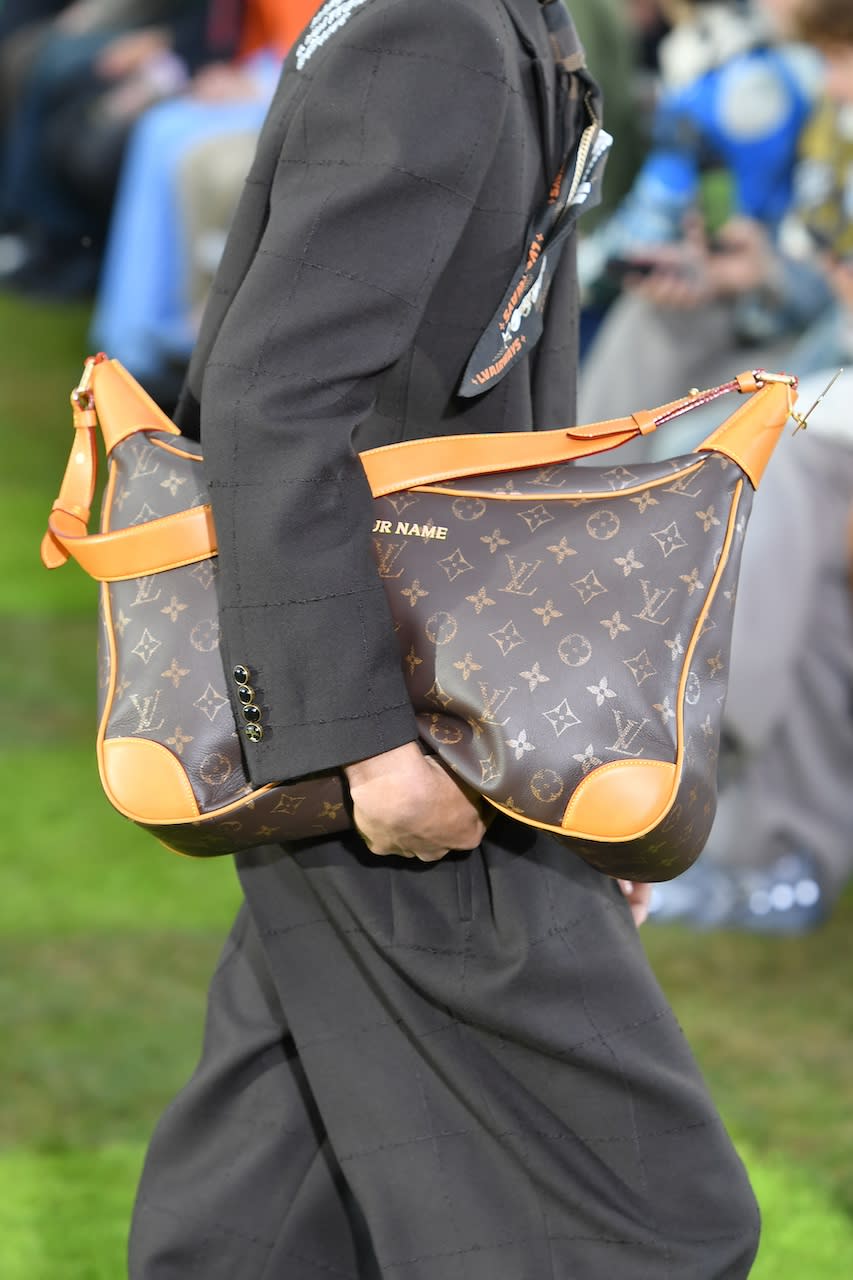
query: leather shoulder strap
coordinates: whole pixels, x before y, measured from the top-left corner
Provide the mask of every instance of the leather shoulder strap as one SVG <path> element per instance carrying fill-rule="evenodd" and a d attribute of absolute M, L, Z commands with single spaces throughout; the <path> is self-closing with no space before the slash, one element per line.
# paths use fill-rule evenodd
<path fill-rule="evenodd" d="M 697 451 L 712 449 L 725 453 L 740 465 L 756 487 L 773 446 L 796 401 L 796 378 L 748 371 L 729 382 L 703 392 L 696 392 L 657 409 L 595 424 L 541 432 L 504 433 L 426 438 L 373 449 L 360 455 L 373 495 L 378 497 L 409 488 L 472 475 L 500 473 L 579 459 L 617 448 L 640 435 L 648 434 L 669 422 L 732 391 L 750 395 L 752 399 L 698 447 Z"/>

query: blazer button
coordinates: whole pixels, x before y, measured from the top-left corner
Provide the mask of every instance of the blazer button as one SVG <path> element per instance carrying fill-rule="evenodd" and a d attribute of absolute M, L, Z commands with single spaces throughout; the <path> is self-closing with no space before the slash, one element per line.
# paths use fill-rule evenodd
<path fill-rule="evenodd" d="M 256 723 L 260 721 L 261 717 L 260 709 L 255 704 L 250 704 L 242 707 L 242 713 L 245 720 L 251 723 Z"/>
<path fill-rule="evenodd" d="M 263 737 L 263 728 L 258 724 L 249 724 L 245 726 L 245 733 L 247 737 L 251 742 L 256 743 L 260 741 Z"/>
<path fill-rule="evenodd" d="M 254 691 L 247 685 L 243 684 L 238 686 L 237 691 L 237 696 L 241 703 L 248 704 L 252 702 L 254 698 Z"/>
<path fill-rule="evenodd" d="M 239 685 L 248 685 L 250 678 L 250 673 L 246 666 L 239 664 L 233 669 L 233 677 L 235 682 Z"/>

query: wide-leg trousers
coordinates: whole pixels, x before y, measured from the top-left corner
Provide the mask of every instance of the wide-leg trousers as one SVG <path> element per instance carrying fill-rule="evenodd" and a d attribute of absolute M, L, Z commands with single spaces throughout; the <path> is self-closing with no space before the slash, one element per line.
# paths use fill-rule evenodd
<path fill-rule="evenodd" d="M 667 1001 L 650 971 L 628 908 L 617 886 L 551 840 L 500 818 L 480 849 L 432 864 L 371 857 L 354 835 L 301 850 L 263 849 L 238 860 L 245 899 L 211 986 L 201 1063 L 155 1131 L 142 1176 L 131 1234 L 131 1280 L 631 1280 L 736 1280 L 747 1275 L 758 1243 L 758 1215 L 751 1189 Z"/>

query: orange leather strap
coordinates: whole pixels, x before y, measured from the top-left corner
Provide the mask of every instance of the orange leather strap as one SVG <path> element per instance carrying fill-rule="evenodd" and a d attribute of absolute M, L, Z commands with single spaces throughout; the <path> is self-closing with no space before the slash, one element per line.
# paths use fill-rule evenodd
<path fill-rule="evenodd" d="M 595 424 L 542 432 L 525 432 L 428 438 L 382 447 L 360 454 L 373 496 L 380 497 L 405 489 L 477 474 L 497 473 L 573 460 L 611 450 L 725 394 L 736 391 L 757 394 L 730 421 L 738 420 L 740 437 L 761 423 L 773 401 L 772 419 L 779 417 L 774 403 L 780 399 L 792 407 L 795 397 L 795 381 L 761 382 L 761 372 L 749 372 L 721 386 L 693 394 L 652 411 Z M 696 449 L 718 448 L 732 435 L 724 436 L 727 424 Z"/>
<path fill-rule="evenodd" d="M 131 528 L 93 535 L 88 532 L 97 474 L 97 429 L 99 425 L 108 454 L 120 441 L 143 430 L 179 435 L 179 430 L 120 364 L 101 355 L 87 359 L 83 377 L 71 397 L 74 439 L 58 497 L 52 509 L 41 547 L 41 559 L 47 568 L 57 568 L 73 557 L 95 580 L 110 581 L 133 578 L 205 559 L 217 552 L 212 515 L 207 505 Z"/>
<path fill-rule="evenodd" d="M 782 431 L 792 412 L 797 396 L 795 383 L 773 381 L 767 383 L 697 447 L 695 452 L 717 452 L 729 457 L 747 476 L 754 489 L 758 488 L 763 473 Z"/>
<path fill-rule="evenodd" d="M 97 456 L 96 433 L 98 421 L 90 386 L 95 366 L 102 357 L 90 357 L 86 362 L 80 383 L 71 394 L 74 434 L 71 450 L 57 499 L 53 504 L 51 521 L 57 512 L 62 514 L 65 524 L 75 530 L 78 536 L 87 532 L 97 476 Z M 41 556 L 43 564 L 48 568 L 55 568 L 65 563 L 70 556 L 63 544 L 51 531 L 50 526 L 42 541 Z"/>
<path fill-rule="evenodd" d="M 374 497 L 440 481 L 571 461 L 615 448 L 729 392 L 738 390 L 752 397 L 695 450 L 721 452 L 737 463 L 755 487 L 796 400 L 796 378 L 748 370 L 729 383 L 677 400 L 657 410 L 600 423 L 550 431 L 436 437 L 388 446 L 363 453 L 361 459 Z M 97 470 L 95 430 L 100 425 L 108 452 L 120 441 L 141 431 L 180 432 L 120 365 L 101 356 L 88 360 L 82 382 L 72 395 L 75 437 L 59 496 L 52 510 L 41 552 L 44 565 L 54 569 L 72 557 L 97 581 L 114 581 L 138 577 L 206 559 L 216 554 L 217 546 L 211 508 L 205 505 L 133 527 L 92 535 L 88 531 Z"/>
<path fill-rule="evenodd" d="M 101 534 L 89 535 L 75 518 L 62 511 L 54 510 L 49 521 L 48 536 L 63 549 L 66 559 L 70 556 L 92 577 L 99 581 L 117 581 L 135 578 L 197 562 L 216 554 L 217 544 L 211 508 L 204 505 L 142 524 Z"/>
<path fill-rule="evenodd" d="M 596 439 L 571 435 L 564 429 L 545 432 L 521 432 L 426 438 L 383 447 L 364 452 L 360 456 L 373 496 L 380 497 L 405 489 L 471 475 L 495 473 L 570 461 L 616 448 L 638 435 L 637 427 L 606 433 Z"/>
<path fill-rule="evenodd" d="M 176 435 L 180 434 L 178 428 L 119 362 L 112 360 L 96 361 L 92 375 L 92 390 L 107 454 L 122 440 L 140 431 L 154 431 Z"/>

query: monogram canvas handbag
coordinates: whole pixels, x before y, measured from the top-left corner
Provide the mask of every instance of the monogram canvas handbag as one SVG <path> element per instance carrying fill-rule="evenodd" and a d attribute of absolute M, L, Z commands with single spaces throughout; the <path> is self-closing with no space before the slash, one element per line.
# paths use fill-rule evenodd
<path fill-rule="evenodd" d="M 361 457 L 375 500 L 374 540 L 377 564 L 395 619 L 403 667 L 424 743 L 496 810 L 554 834 L 571 850 L 605 872 L 636 880 L 666 880 L 686 869 L 701 851 L 714 815 L 717 756 L 741 546 L 754 489 L 795 402 L 795 378 L 757 371 L 658 409 L 603 423 L 551 431 L 425 439 L 370 451 Z M 183 855 L 208 856 L 331 833 L 351 825 L 347 798 L 338 772 L 254 788 L 246 774 L 240 739 L 264 733 L 249 669 L 224 670 L 219 648 L 216 537 L 204 486 L 201 447 L 185 437 L 117 362 L 96 356 L 72 396 L 74 435 L 71 457 L 41 550 L 49 569 L 72 557 L 101 584 L 98 761 L 103 786 L 114 807 Z M 731 391 L 742 403 L 693 453 L 652 463 L 624 465 L 609 451 Z M 89 534 L 99 428 L 109 461 L 99 534 Z M 596 466 L 574 467 L 575 459 L 606 452 Z M 236 715 L 227 691 L 236 681 Z"/>

